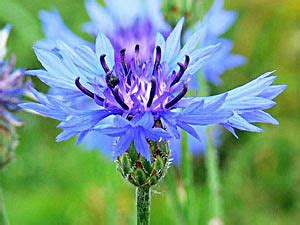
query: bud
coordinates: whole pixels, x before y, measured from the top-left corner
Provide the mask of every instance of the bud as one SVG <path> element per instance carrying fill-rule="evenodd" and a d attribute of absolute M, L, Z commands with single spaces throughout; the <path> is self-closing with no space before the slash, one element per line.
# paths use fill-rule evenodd
<path fill-rule="evenodd" d="M 118 157 L 116 161 L 117 167 L 120 172 L 124 178 L 137 187 L 146 186 L 152 186 L 156 184 L 165 176 L 170 165 L 170 151 L 169 146 L 167 141 L 160 141 L 158 142 L 148 141 L 151 152 L 151 162 L 147 161 L 143 156 L 138 153 L 132 144 L 126 152 Z"/>
<path fill-rule="evenodd" d="M 1 169 L 13 159 L 15 150 L 18 143 L 18 139 L 14 126 L 13 126 L 7 122 L 5 122 L 2 120 L 0 120 L 0 169 Z"/>

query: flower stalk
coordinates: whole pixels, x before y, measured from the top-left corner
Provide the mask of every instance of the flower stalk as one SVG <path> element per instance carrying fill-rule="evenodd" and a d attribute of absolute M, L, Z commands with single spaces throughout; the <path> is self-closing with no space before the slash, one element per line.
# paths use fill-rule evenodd
<path fill-rule="evenodd" d="M 140 186 L 142 187 L 137 187 L 136 192 L 136 197 L 137 215 L 137 225 L 149 225 L 150 223 L 150 216 L 151 198 L 151 190 L 149 186 Z"/>
<path fill-rule="evenodd" d="M 222 221 L 223 212 L 222 205 L 222 198 L 220 193 L 221 183 L 220 185 L 219 168 L 219 160 L 217 150 L 213 144 L 211 139 L 213 130 L 213 127 L 209 127 L 208 129 L 207 127 L 207 147 L 205 156 L 207 172 L 208 181 L 208 185 L 210 190 L 210 199 L 212 210 L 212 218 L 209 222 L 215 221 L 219 221 L 218 224 L 223 224 Z"/>
<path fill-rule="evenodd" d="M 188 148 L 187 138 L 187 134 L 186 133 L 182 133 L 182 168 L 183 182 L 186 195 L 186 199 L 184 203 L 184 207 L 186 218 L 186 224 L 196 224 L 195 221 L 195 214 L 193 213 L 194 209 L 193 202 L 193 187 L 192 158 L 190 152 Z"/>
<path fill-rule="evenodd" d="M 170 164 L 170 151 L 169 146 L 167 141 L 163 141 L 155 142 L 147 141 L 148 144 L 151 150 L 151 162 L 146 160 L 141 154 L 139 154 L 133 144 L 128 148 L 126 152 L 119 156 L 116 161 L 117 168 L 121 174 L 125 179 L 136 187 L 136 196 L 137 218 L 137 225 L 146 225 L 150 224 L 151 191 L 151 187 L 157 184 L 166 174 Z"/>

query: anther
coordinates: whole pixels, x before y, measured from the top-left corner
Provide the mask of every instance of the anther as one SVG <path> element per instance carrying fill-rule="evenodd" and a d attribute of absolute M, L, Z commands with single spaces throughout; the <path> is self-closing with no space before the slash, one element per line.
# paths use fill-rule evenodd
<path fill-rule="evenodd" d="M 153 75 L 155 71 L 157 71 L 159 65 L 161 60 L 161 48 L 162 47 L 158 46 L 156 48 L 156 55 L 153 71 Z"/>
<path fill-rule="evenodd" d="M 121 63 L 125 72 L 125 74 L 128 74 L 128 70 L 125 57 L 125 53 L 126 49 L 122 49 L 120 52 L 121 59 Z"/>
<path fill-rule="evenodd" d="M 104 101 L 104 99 L 97 95 L 96 95 L 84 87 L 80 82 L 80 77 L 77 77 L 75 80 L 75 84 L 79 90 L 80 90 L 85 94 L 91 98 L 95 99 L 93 98 L 95 97 L 100 101 Z"/>
<path fill-rule="evenodd" d="M 110 73 L 107 73 L 106 77 L 106 81 L 107 85 L 111 88 L 113 88 L 119 84 L 119 78 L 113 75 L 112 76 L 112 71 L 108 72 Z"/>
<path fill-rule="evenodd" d="M 180 63 L 178 63 L 178 64 L 180 68 L 180 69 L 176 75 L 172 83 L 171 82 L 171 87 L 177 83 L 179 82 L 187 68 L 189 64 L 190 60 L 189 56 L 186 55 L 185 57 L 185 61 L 184 64 Z"/>
<path fill-rule="evenodd" d="M 136 57 L 138 57 L 140 49 L 140 47 L 138 43 L 135 47 L 135 51 Z"/>
<path fill-rule="evenodd" d="M 184 84 L 182 91 L 173 99 L 165 105 L 166 110 L 167 109 L 173 106 L 181 99 L 182 99 L 187 92 L 188 88 L 188 85 L 186 84 Z"/>
<path fill-rule="evenodd" d="M 135 49 L 135 64 L 138 66 L 140 64 L 140 60 L 139 56 L 140 52 L 140 45 L 138 44 L 136 44 Z"/>
<path fill-rule="evenodd" d="M 105 73 L 109 73 L 110 71 L 110 70 L 107 64 L 106 63 L 105 59 L 106 55 L 104 54 L 100 56 L 100 62 L 105 72 Z"/>
<path fill-rule="evenodd" d="M 113 89 L 111 89 L 116 101 L 117 101 L 120 106 L 125 110 L 128 110 L 129 108 L 126 104 L 121 98 L 119 94 L 119 88 L 117 87 Z"/>
<path fill-rule="evenodd" d="M 151 87 L 149 99 L 147 103 L 147 104 L 148 109 L 151 105 L 153 101 L 156 91 L 156 82 L 155 78 L 152 78 L 151 81 Z"/>

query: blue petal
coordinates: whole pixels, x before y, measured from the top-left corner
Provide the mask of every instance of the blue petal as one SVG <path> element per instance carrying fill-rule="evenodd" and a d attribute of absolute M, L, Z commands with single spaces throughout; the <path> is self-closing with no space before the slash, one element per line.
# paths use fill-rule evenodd
<path fill-rule="evenodd" d="M 177 124 L 178 126 L 187 132 L 195 138 L 200 141 L 200 138 L 195 129 L 191 126 L 184 122 L 180 121 L 178 121 Z"/>
<path fill-rule="evenodd" d="M 287 87 L 287 85 L 274 85 L 272 86 L 271 86 L 266 90 L 263 92 L 259 94 L 259 97 L 267 98 L 269 99 L 273 99 L 275 98 L 284 91 Z"/>
<path fill-rule="evenodd" d="M 225 124 L 221 124 L 222 126 L 230 132 L 238 139 L 239 138 L 234 129 L 231 125 L 227 124 L 223 123 Z"/>
<path fill-rule="evenodd" d="M 176 123 L 175 119 L 171 120 L 170 121 L 167 117 L 169 116 L 167 115 L 163 116 L 162 117 L 162 121 L 164 125 L 171 134 L 173 134 L 174 137 L 178 139 L 179 137 L 180 139 L 180 134 L 178 130 L 177 131 Z"/>
<path fill-rule="evenodd" d="M 89 132 L 90 131 L 86 130 L 81 132 L 80 132 L 77 139 L 76 144 L 77 145 L 79 145 L 83 140 Z"/>
<path fill-rule="evenodd" d="M 174 59 L 178 54 L 180 49 L 181 33 L 184 21 L 184 18 L 181 18 L 169 36 L 166 41 L 166 50 L 164 56 L 164 58 L 162 58 L 162 61 L 164 61 L 168 63 L 168 64 L 172 64 L 172 62 Z"/>
<path fill-rule="evenodd" d="M 183 114 L 178 116 L 177 119 L 177 120 L 182 121 L 191 125 L 197 125 L 204 126 L 208 125 L 221 123 L 225 121 L 226 119 L 230 118 L 233 114 L 232 112 L 226 111 L 218 111 L 220 112 L 215 112 L 211 113 L 207 112 L 208 114 L 204 113 L 206 112 L 201 113 L 189 114 Z"/>
<path fill-rule="evenodd" d="M 113 156 L 115 160 L 118 156 L 119 156 L 125 152 L 126 152 L 133 140 L 135 134 L 134 131 L 135 130 L 129 129 L 127 133 L 119 139 L 116 146 L 115 147 L 114 155 Z"/>
<path fill-rule="evenodd" d="M 207 62 L 208 62 L 208 59 L 213 56 L 213 54 L 217 52 L 219 49 L 221 45 L 219 44 L 215 44 L 217 45 L 211 45 L 201 49 L 198 49 L 192 52 L 191 56 L 190 54 L 190 59 L 191 61 L 185 73 L 185 74 L 189 74 L 193 75 L 198 72 L 201 67 Z"/>
<path fill-rule="evenodd" d="M 64 23 L 60 15 L 56 9 L 51 10 L 53 11 L 41 11 L 40 14 L 40 18 L 42 22 L 43 30 L 45 34 L 47 40 L 39 41 L 37 44 L 38 47 L 41 47 L 49 49 L 53 49 L 55 46 L 55 40 L 62 40 L 67 43 L 73 46 L 76 46 L 82 44 L 87 44 L 88 42 L 79 37 L 72 32 Z"/>
<path fill-rule="evenodd" d="M 141 126 L 147 129 L 149 129 L 153 127 L 154 121 L 153 117 L 151 112 L 147 112 L 143 114 L 141 118 L 139 118 L 137 122 L 136 121 L 135 126 Z"/>
<path fill-rule="evenodd" d="M 174 63 L 185 61 L 184 60 L 185 55 L 190 55 L 195 49 L 198 45 L 203 39 L 205 35 L 205 29 L 201 28 L 200 28 L 190 37 L 189 38 L 186 43 L 180 51 L 179 55 L 177 57 L 174 61 Z M 175 64 L 171 65 L 174 66 L 175 66 Z"/>
<path fill-rule="evenodd" d="M 119 137 L 125 134 L 130 127 L 128 126 L 124 127 L 105 127 L 107 128 L 95 127 L 94 131 L 95 130 L 96 130 L 102 133 L 103 134 L 104 134 L 114 137 Z"/>
<path fill-rule="evenodd" d="M 141 128 L 137 128 L 135 131 L 134 140 L 134 146 L 135 144 L 136 151 L 146 158 L 150 163 L 151 161 L 151 155 L 148 142 L 147 142 L 146 138 L 143 133 Z"/>
<path fill-rule="evenodd" d="M 204 102 L 204 100 L 200 101 L 194 102 L 187 106 L 183 111 L 183 113 L 187 114 L 190 113 L 191 113 L 198 110 L 203 110 Z"/>
<path fill-rule="evenodd" d="M 64 131 L 57 136 L 56 139 L 57 142 L 61 142 L 67 140 L 71 138 L 77 134 L 76 132 L 71 131 L 67 130 L 69 131 Z"/>
<path fill-rule="evenodd" d="M 254 132 L 260 132 L 264 131 L 260 128 L 251 124 L 246 120 L 240 116 L 236 114 L 235 115 L 229 118 L 225 123 L 231 126 L 240 130 Z"/>
<path fill-rule="evenodd" d="M 234 101 L 229 101 L 225 103 L 223 108 L 225 109 L 229 109 L 243 111 L 252 110 L 256 110 L 267 109 L 272 107 L 277 104 L 274 101 L 267 99 L 259 97 L 250 97 L 246 99 L 237 99 Z"/>
<path fill-rule="evenodd" d="M 66 129 L 72 129 L 72 130 L 77 132 L 81 132 L 85 130 L 89 130 L 96 126 L 99 122 L 111 114 L 109 111 L 105 110 L 98 110 L 94 111 L 88 111 L 84 113 L 76 114 L 75 114 L 71 116 L 66 120 L 62 122 L 58 125 L 59 128 Z"/>
<path fill-rule="evenodd" d="M 105 155 L 112 156 L 112 147 L 116 142 L 116 138 L 111 137 L 103 134 L 101 132 L 95 131 L 91 131 L 93 132 L 89 132 L 83 141 L 83 146 L 84 144 L 85 148 L 92 149 L 100 149 Z"/>
<path fill-rule="evenodd" d="M 130 125 L 131 125 L 130 121 L 129 121 L 126 119 L 120 116 L 116 116 L 114 119 L 114 123 L 116 126 L 117 127 L 124 127 Z"/>
<path fill-rule="evenodd" d="M 149 138 L 154 141 L 159 141 L 160 139 L 167 140 L 172 139 L 173 137 L 173 136 L 163 129 L 161 128 L 153 128 L 149 130 L 146 129 L 144 130 L 145 136 Z"/>
<path fill-rule="evenodd" d="M 96 39 L 96 54 L 98 59 L 99 59 L 101 55 L 106 54 L 106 58 L 105 59 L 107 64 L 110 68 L 111 70 L 113 67 L 115 62 L 114 55 L 114 49 L 111 43 L 107 37 L 102 33 L 99 33 Z"/>
<path fill-rule="evenodd" d="M 261 110 L 257 110 L 259 111 L 253 111 L 242 113 L 241 116 L 248 121 L 252 123 L 253 122 L 269 123 L 274 125 L 278 125 L 279 124 L 278 121 L 269 114 Z"/>

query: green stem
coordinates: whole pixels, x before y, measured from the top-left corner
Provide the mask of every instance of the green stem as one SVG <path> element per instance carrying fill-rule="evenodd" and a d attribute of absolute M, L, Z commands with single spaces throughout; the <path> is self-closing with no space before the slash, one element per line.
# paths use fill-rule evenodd
<path fill-rule="evenodd" d="M 212 135 L 213 127 L 209 127 L 208 129 L 207 127 L 207 137 L 208 139 L 207 144 L 207 148 L 205 156 L 206 158 L 206 162 L 208 181 L 209 188 L 211 193 L 210 194 L 210 200 L 212 208 L 212 220 L 222 221 L 223 210 L 222 209 L 222 200 L 220 192 L 220 187 L 219 166 L 219 161 L 218 154 L 217 150 L 213 144 L 211 139 Z"/>
<path fill-rule="evenodd" d="M 9 222 L 6 209 L 4 202 L 4 197 L 3 192 L 1 186 L 0 187 L 0 224 L 7 225 L 9 225 Z"/>
<path fill-rule="evenodd" d="M 195 225 L 195 217 L 193 199 L 194 199 L 193 190 L 193 186 L 192 165 L 192 158 L 190 152 L 188 148 L 187 137 L 187 133 L 183 132 L 182 135 L 182 161 L 183 181 L 184 187 L 186 195 L 186 200 L 184 204 L 184 208 L 187 220 L 187 224 Z"/>
<path fill-rule="evenodd" d="M 143 187 L 138 187 L 136 193 L 137 214 L 137 225 L 150 225 L 150 214 L 151 200 L 151 196 L 150 187 L 145 187 L 141 186 Z"/>

